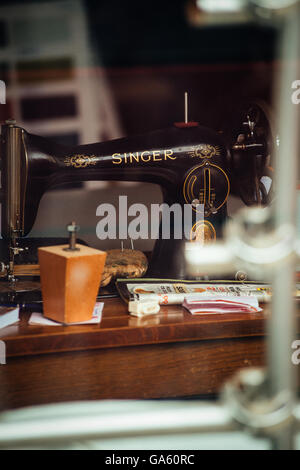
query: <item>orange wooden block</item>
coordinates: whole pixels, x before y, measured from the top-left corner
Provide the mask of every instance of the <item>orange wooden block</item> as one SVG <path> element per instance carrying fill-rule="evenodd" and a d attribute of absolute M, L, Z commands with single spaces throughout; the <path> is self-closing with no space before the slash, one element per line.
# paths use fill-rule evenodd
<path fill-rule="evenodd" d="M 86 321 L 91 319 L 94 308 L 104 266 L 106 257 L 106 252 L 94 249 L 83 245 L 77 244 L 78 251 L 67 251 L 63 250 L 69 245 L 63 245 L 46 247 L 42 247 L 38 249 L 44 316 L 60 322 L 67 323 Z"/>

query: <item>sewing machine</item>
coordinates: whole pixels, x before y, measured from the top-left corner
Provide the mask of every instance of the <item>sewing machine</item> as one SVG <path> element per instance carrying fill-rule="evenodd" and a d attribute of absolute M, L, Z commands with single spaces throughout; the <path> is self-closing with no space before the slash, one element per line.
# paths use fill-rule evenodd
<path fill-rule="evenodd" d="M 237 117 L 238 125 L 228 134 L 218 132 L 187 120 L 175 124 L 169 128 L 131 137 L 73 147 L 59 145 L 48 139 L 28 133 L 13 121 L 7 121 L 2 127 L 1 137 L 2 209 L 2 239 L 1 267 L 8 289 L 16 291 L 22 285 L 15 280 L 15 265 L 30 263 L 30 238 L 26 238 L 34 223 L 41 197 L 50 187 L 61 183 L 94 180 L 136 181 L 161 185 L 164 201 L 170 206 L 175 203 L 192 205 L 195 222 L 192 232 L 195 239 L 204 243 L 212 241 L 222 236 L 222 231 L 227 215 L 227 201 L 230 193 L 240 196 L 246 204 L 268 204 L 268 196 L 261 178 L 269 173 L 268 167 L 272 144 L 271 127 L 263 107 L 257 104 L 250 106 Z M 168 241 L 160 238 L 156 241 L 149 267 L 148 277 L 181 279 L 185 277 L 185 262 L 183 252 L 185 239 L 177 240 L 172 237 L 175 222 L 171 220 L 171 237 Z M 204 219 L 197 221 L 198 204 L 204 205 Z M 35 247 L 46 243 L 40 240 L 33 243 Z"/>

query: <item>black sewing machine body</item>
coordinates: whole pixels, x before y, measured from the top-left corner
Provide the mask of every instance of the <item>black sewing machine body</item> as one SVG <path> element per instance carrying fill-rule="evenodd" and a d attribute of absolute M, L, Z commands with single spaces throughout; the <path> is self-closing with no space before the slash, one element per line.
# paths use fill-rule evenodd
<path fill-rule="evenodd" d="M 146 134 L 86 145 L 68 147 L 57 144 L 46 138 L 30 134 L 13 122 L 9 122 L 2 126 L 1 141 L 2 199 L 2 220 L 1 235 L 7 245 L 7 251 L 2 260 L 11 275 L 20 250 L 18 240 L 28 235 L 34 223 L 42 195 L 52 186 L 62 183 L 92 180 L 136 181 L 161 185 L 164 201 L 170 206 L 175 203 L 192 205 L 195 223 L 191 235 L 203 242 L 212 241 L 222 235 L 222 229 L 227 216 L 227 200 L 230 193 L 239 194 L 246 203 L 258 202 L 259 194 L 258 186 L 260 178 L 265 173 L 267 156 L 270 150 L 266 140 L 266 133 L 254 134 L 253 130 L 255 126 L 247 113 L 248 122 L 241 124 L 243 135 L 238 131 L 229 144 L 220 133 L 194 123 L 180 123 L 166 129 L 150 132 Z M 153 277 L 178 279 L 185 278 L 184 239 L 177 240 L 172 237 L 174 230 L 174 222 L 171 218 L 171 237 L 167 241 L 160 237 L 156 242 L 151 259 L 148 275 Z M 204 205 L 204 219 L 199 222 L 197 218 L 197 204 Z"/>

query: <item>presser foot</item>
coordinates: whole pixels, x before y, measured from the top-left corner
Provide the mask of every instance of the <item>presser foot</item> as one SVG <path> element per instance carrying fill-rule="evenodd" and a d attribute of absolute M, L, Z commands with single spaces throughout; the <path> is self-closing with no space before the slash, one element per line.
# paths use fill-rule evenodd
<path fill-rule="evenodd" d="M 30 291 L 39 290 L 40 288 L 40 283 L 36 281 L 20 280 L 15 278 L 13 281 L 6 280 L 0 281 L 0 293 L 11 292 L 26 292 Z"/>
<path fill-rule="evenodd" d="M 36 281 L 26 280 L 14 278 L 14 281 L 6 279 L 0 280 L 0 305 L 20 305 L 22 306 L 39 303 L 42 301 L 40 286 L 40 282 Z"/>

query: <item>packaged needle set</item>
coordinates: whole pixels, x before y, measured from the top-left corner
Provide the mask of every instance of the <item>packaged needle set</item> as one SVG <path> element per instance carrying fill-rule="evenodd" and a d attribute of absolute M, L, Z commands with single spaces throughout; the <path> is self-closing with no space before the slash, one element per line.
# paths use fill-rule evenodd
<path fill-rule="evenodd" d="M 254 297 L 260 302 L 266 302 L 270 301 L 272 292 L 270 284 L 265 284 L 253 282 L 227 281 L 208 281 L 164 280 L 157 280 L 144 278 L 131 280 L 125 279 L 118 279 L 116 285 L 119 293 L 122 299 L 127 302 L 132 301 L 139 301 L 150 300 L 157 301 L 161 305 L 175 304 L 182 305 L 185 299 L 196 300 L 203 296 L 222 297 L 232 297 L 236 298 L 245 297 Z"/>

